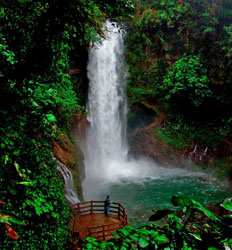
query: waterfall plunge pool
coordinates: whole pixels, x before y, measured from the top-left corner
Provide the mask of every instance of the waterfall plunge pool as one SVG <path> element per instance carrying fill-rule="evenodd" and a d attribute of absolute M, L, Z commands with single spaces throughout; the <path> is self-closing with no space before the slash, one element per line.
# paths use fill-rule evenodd
<path fill-rule="evenodd" d="M 214 203 L 222 201 L 223 199 L 231 194 L 227 186 L 218 183 L 215 181 L 209 181 L 205 179 L 197 177 L 177 177 L 156 179 L 148 178 L 144 179 L 143 182 L 131 182 L 127 180 L 123 180 L 117 183 L 100 183 L 94 187 L 91 193 L 87 195 L 87 198 L 92 199 L 104 200 L 107 194 L 111 196 L 111 200 L 122 203 L 124 207 L 128 210 L 129 222 L 133 224 L 138 224 L 146 222 L 151 214 L 153 209 L 160 209 L 172 207 L 171 198 L 174 195 L 186 195 L 191 198 L 206 204 Z"/>
<path fill-rule="evenodd" d="M 106 195 L 110 195 L 112 201 L 119 202 L 127 209 L 129 218 L 129 223 L 136 225 L 142 224 L 148 222 L 149 217 L 153 214 L 152 210 L 168 208 L 172 208 L 171 199 L 172 195 L 185 195 L 204 204 L 214 204 L 220 202 L 225 198 L 231 195 L 228 185 L 206 174 L 197 172 L 198 173 L 190 173 L 180 170 L 175 176 L 174 172 L 178 169 L 171 169 L 165 168 L 166 175 L 161 175 L 158 177 L 147 177 L 140 179 L 123 178 L 120 180 L 112 180 L 114 181 L 99 179 L 88 179 L 85 184 L 84 191 L 85 189 L 85 199 L 88 200 L 105 200 Z"/>

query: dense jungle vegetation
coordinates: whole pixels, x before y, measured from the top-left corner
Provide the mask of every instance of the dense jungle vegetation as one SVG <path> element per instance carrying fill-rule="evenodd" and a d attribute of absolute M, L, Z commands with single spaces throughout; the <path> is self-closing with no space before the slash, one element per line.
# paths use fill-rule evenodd
<path fill-rule="evenodd" d="M 0 114 L 1 119 L 0 136 L 1 169 L 0 174 L 0 198 L 1 202 L 0 227 L 0 249 L 58 249 L 62 250 L 67 248 L 69 237 L 68 231 L 70 215 L 68 204 L 64 197 L 64 189 L 63 182 L 57 172 L 56 164 L 53 159 L 51 142 L 59 134 L 60 130 L 65 130 L 68 126 L 69 120 L 72 114 L 80 109 L 83 105 L 85 85 L 85 68 L 89 43 L 95 41 L 100 33 L 102 25 L 107 16 L 114 16 L 127 14 L 133 8 L 131 1 L 92 1 L 78 0 L 61 1 L 1 0 L 0 5 Z M 77 67 L 82 71 L 78 76 L 70 76 L 69 71 L 71 66 Z"/>
<path fill-rule="evenodd" d="M 129 80 L 128 93 L 132 103 L 153 103 L 169 116 L 164 127 L 156 132 L 163 140 L 179 149 L 183 149 L 197 143 L 203 148 L 208 147 L 212 152 L 222 156 L 227 156 L 231 154 L 231 146 L 230 141 L 232 116 L 231 109 L 232 99 L 230 94 L 231 90 L 232 72 L 231 58 L 232 2 L 228 0 L 218 1 L 196 1 L 192 0 L 186 1 L 176 1 L 141 1 L 137 6 L 136 12 L 132 19 L 128 28 L 127 43 L 127 60 L 129 67 Z"/>
<path fill-rule="evenodd" d="M 169 116 L 165 126 L 156 131 L 161 138 L 172 145 L 179 145 L 180 149 L 190 147 L 193 142 L 200 144 L 203 148 L 208 147 L 211 152 L 231 163 L 232 97 L 232 2 L 228 0 L 162 0 L 142 1 L 122 0 L 107 1 L 97 0 L 37 0 L 0 0 L 0 193 L 0 249 L 7 250 L 13 249 L 20 250 L 56 249 L 61 250 L 68 248 L 70 211 L 68 204 L 64 197 L 63 181 L 57 172 L 56 165 L 52 152 L 52 143 L 62 131 L 68 130 L 72 114 L 84 110 L 87 87 L 86 66 L 89 44 L 98 40 L 102 33 L 101 28 L 106 18 L 115 18 L 127 22 L 126 53 L 129 73 L 128 86 L 128 93 L 130 104 L 145 103 L 157 106 Z M 201 240 L 208 231 L 212 229 L 211 239 L 218 242 L 212 249 L 221 249 L 225 245 L 232 244 L 228 232 L 227 218 L 214 216 L 199 204 L 189 200 L 183 205 L 180 201 L 178 204 L 187 215 L 179 215 L 173 212 L 169 214 L 169 227 L 156 230 L 156 226 L 150 226 L 145 229 L 128 228 L 118 233 L 116 243 L 102 244 L 90 239 L 86 244 L 86 249 L 182 249 L 198 249 Z M 199 216 L 192 217 L 193 208 L 207 217 L 204 230 L 200 231 Z M 188 227 L 189 223 L 196 220 L 195 227 L 196 234 L 192 234 Z M 226 200 L 222 206 L 231 213 L 231 200 Z M 71 74 L 70 68 L 78 68 L 78 74 Z M 193 247 L 187 239 L 191 233 Z M 132 240 L 141 242 L 136 245 Z M 123 238 L 127 243 L 122 243 Z"/>

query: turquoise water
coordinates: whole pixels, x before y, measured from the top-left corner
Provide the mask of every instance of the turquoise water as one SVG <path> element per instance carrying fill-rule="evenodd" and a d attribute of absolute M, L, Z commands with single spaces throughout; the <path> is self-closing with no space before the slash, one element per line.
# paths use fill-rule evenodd
<path fill-rule="evenodd" d="M 98 196 L 99 199 L 104 199 L 106 195 L 110 195 L 112 201 L 120 202 L 127 209 L 129 217 L 129 222 L 133 224 L 143 223 L 147 222 L 150 215 L 152 215 L 152 210 L 172 207 L 170 200 L 173 195 L 186 195 L 189 197 L 206 204 L 214 203 L 222 201 L 226 197 L 230 195 L 229 189 L 224 185 L 218 183 L 217 181 L 204 178 L 191 176 L 187 177 L 179 177 L 155 179 L 146 178 L 143 182 L 139 183 L 124 181 L 119 182 L 121 183 L 107 184 L 100 189 L 102 190 Z"/>

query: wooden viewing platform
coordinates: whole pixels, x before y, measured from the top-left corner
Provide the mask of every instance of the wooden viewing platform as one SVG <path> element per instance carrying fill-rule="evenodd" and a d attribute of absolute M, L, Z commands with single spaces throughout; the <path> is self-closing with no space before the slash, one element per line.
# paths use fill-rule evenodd
<path fill-rule="evenodd" d="M 73 207 L 74 214 L 71 223 L 72 239 L 76 242 L 88 236 L 92 236 L 99 240 L 104 240 L 102 241 L 108 240 L 112 238 L 112 233 L 117 230 L 127 225 L 128 224 L 127 215 L 125 208 L 119 203 L 113 202 L 110 207 L 110 211 L 108 215 L 104 215 L 104 201 L 90 201 L 77 204 Z"/>

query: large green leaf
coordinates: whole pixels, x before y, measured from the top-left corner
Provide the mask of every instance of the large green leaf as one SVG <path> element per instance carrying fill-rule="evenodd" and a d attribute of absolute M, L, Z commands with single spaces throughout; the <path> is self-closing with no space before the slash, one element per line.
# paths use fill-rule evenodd
<path fill-rule="evenodd" d="M 142 248 L 146 248 L 149 244 L 149 240 L 145 238 L 140 238 L 138 244 L 139 242 L 139 246 Z"/>
<path fill-rule="evenodd" d="M 196 240 L 201 241 L 202 241 L 202 239 L 200 233 L 189 233 L 189 235 L 193 236 Z"/>
<path fill-rule="evenodd" d="M 162 234 L 159 234 L 161 233 L 155 231 L 151 231 L 151 238 L 159 245 L 165 244 L 169 242 L 169 240 L 166 235 Z"/>
<path fill-rule="evenodd" d="M 35 182 L 31 181 L 20 181 L 22 182 L 17 182 L 18 185 L 29 186 L 34 186 L 35 184 Z"/>
<path fill-rule="evenodd" d="M 4 214 L 0 214 L 0 223 L 9 224 L 9 225 L 14 224 L 22 225 L 26 224 L 24 222 L 13 217 L 9 215 Z"/>
<path fill-rule="evenodd" d="M 184 196 L 173 196 L 172 199 L 172 203 L 176 206 L 178 206 L 182 208 L 186 208 L 184 207 L 195 209 L 199 211 L 209 218 L 210 219 L 214 221 L 220 221 L 220 219 L 211 211 L 205 207 L 200 203 L 192 199 L 190 199 Z"/>
<path fill-rule="evenodd" d="M 231 212 L 232 212 L 232 198 L 226 198 L 221 205 L 223 208 Z"/>
<path fill-rule="evenodd" d="M 52 113 L 48 114 L 47 113 L 46 118 L 49 123 L 56 122 L 57 121 L 56 117 L 52 114 L 50 114 Z"/>

